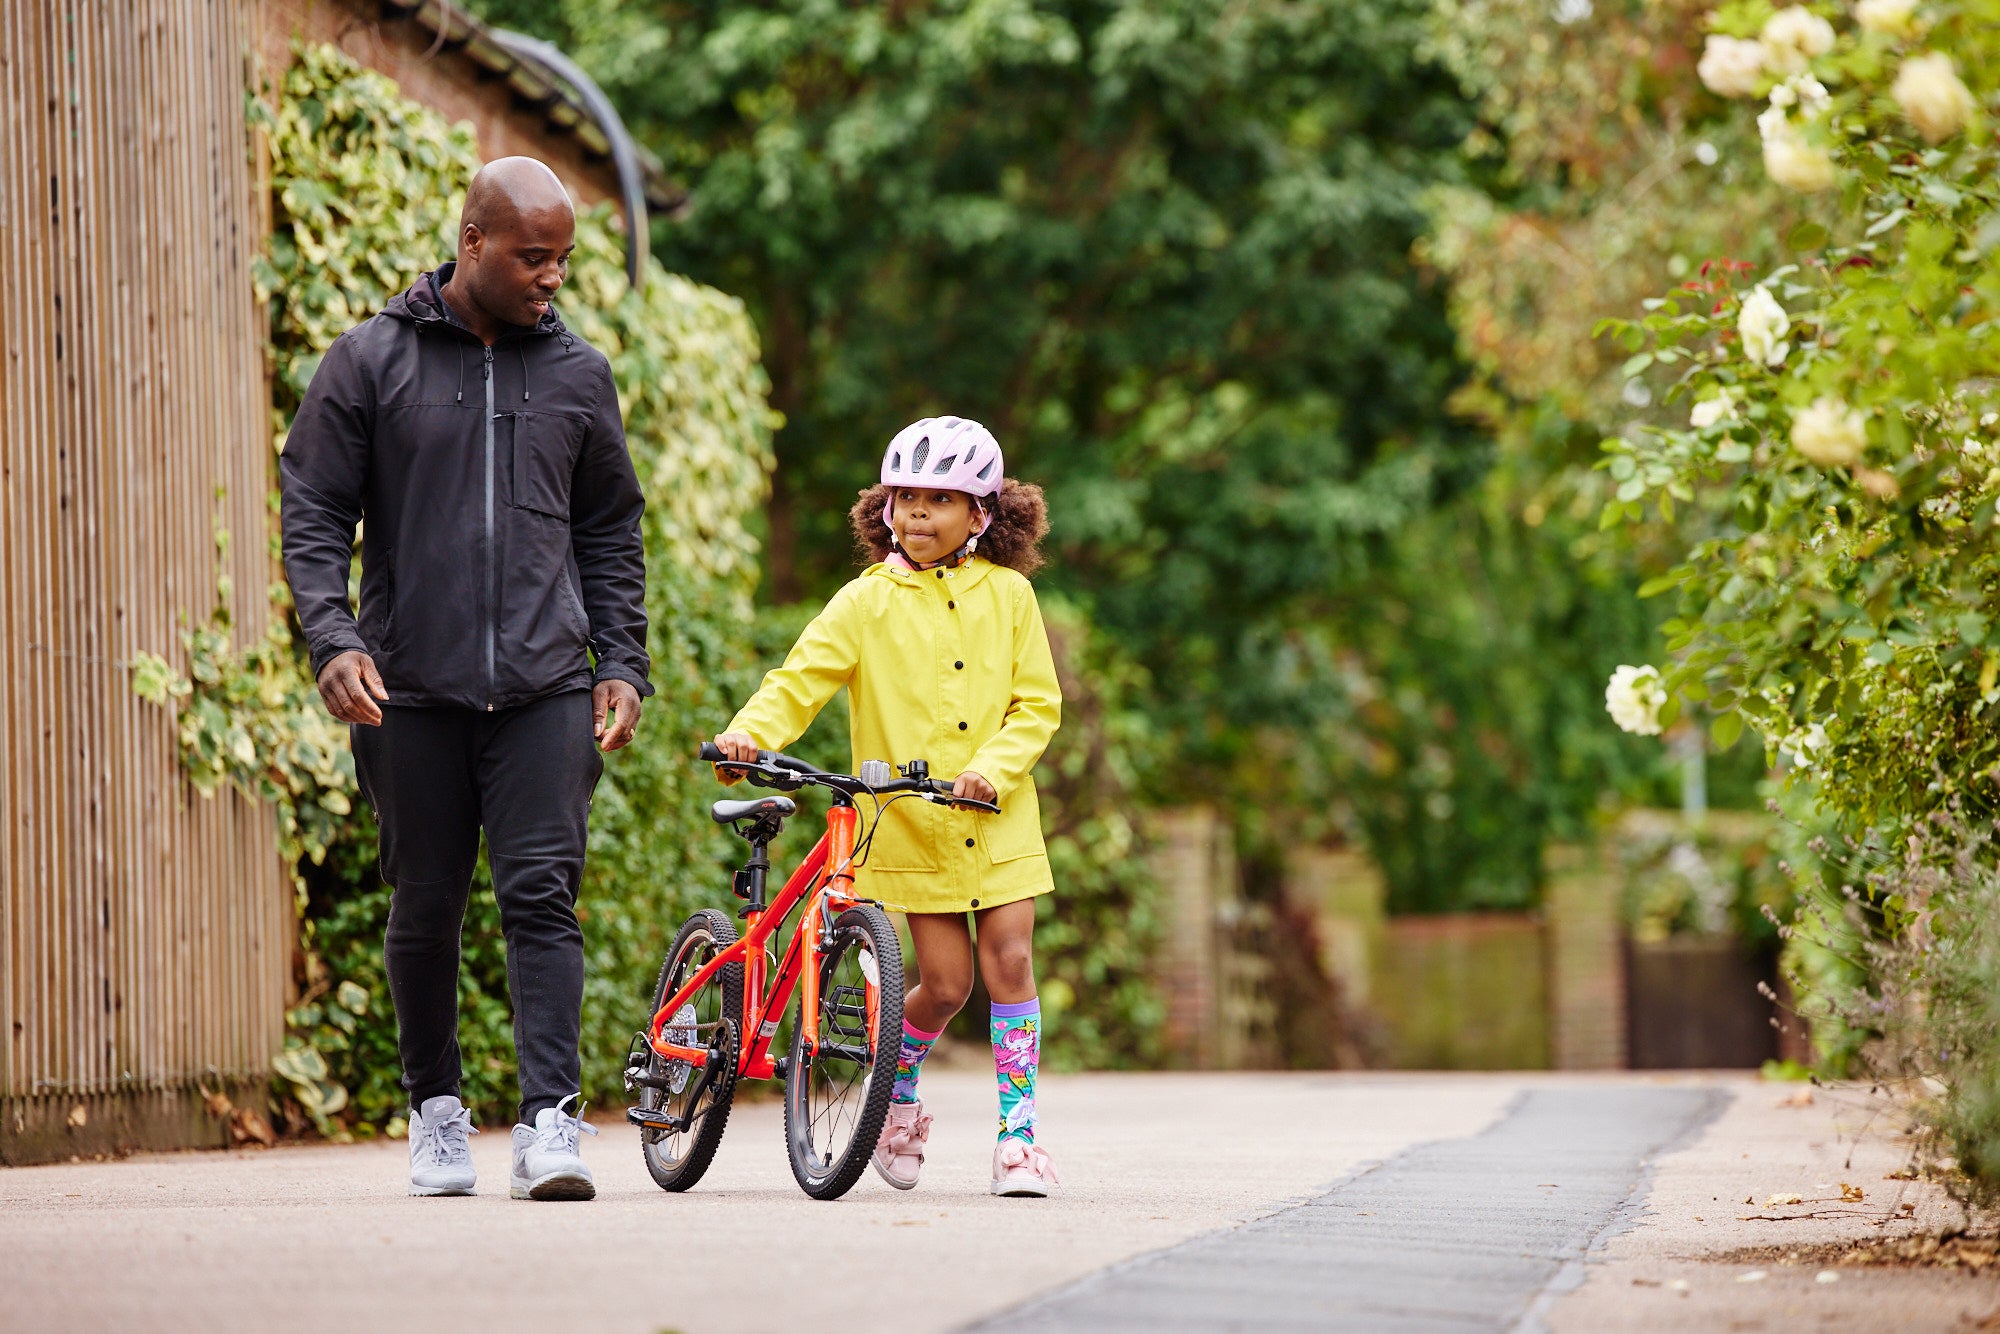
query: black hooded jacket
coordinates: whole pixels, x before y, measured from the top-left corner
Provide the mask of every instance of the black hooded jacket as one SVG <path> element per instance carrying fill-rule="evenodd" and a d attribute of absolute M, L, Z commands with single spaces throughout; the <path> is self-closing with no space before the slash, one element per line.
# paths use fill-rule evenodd
<path fill-rule="evenodd" d="M 565 328 L 553 310 L 532 329 L 511 329 L 489 348 L 451 315 L 439 294 L 454 266 L 447 264 L 335 341 L 315 373 L 280 457 L 284 561 L 316 675 L 342 651 L 363 650 L 373 657 L 393 705 L 504 708 L 615 677 L 649 695 L 640 490 L 626 447 L 609 362 Z M 362 574 L 358 623 L 347 590 L 356 523 L 362 523 Z"/>

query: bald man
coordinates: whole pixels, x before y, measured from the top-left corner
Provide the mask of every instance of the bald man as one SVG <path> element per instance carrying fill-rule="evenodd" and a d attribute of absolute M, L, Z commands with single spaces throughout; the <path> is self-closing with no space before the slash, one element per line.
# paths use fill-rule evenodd
<path fill-rule="evenodd" d="M 532 158 L 504 158 L 483 168 L 467 192 L 455 262 L 440 267 L 334 342 L 316 372 L 285 446 L 280 465 L 285 563 L 321 693 L 332 715 L 349 724 L 359 780 L 380 825 L 380 872 L 393 891 L 384 952 L 410 1109 L 411 1194 L 471 1195 L 470 1118 L 460 1099 L 457 993 L 461 926 L 483 829 L 505 938 L 521 1093 L 510 1191 L 518 1199 L 592 1199 L 595 1186 L 579 1152 L 579 1035 L 585 952 L 574 908 L 584 862 L 587 816 L 602 757 L 631 741 L 648 685 L 640 490 L 628 455 L 608 360 L 565 327 L 552 302 L 565 280 L 575 232 L 572 204 L 556 175 Z M 359 616 L 347 595 L 356 524 L 362 524 Z"/>

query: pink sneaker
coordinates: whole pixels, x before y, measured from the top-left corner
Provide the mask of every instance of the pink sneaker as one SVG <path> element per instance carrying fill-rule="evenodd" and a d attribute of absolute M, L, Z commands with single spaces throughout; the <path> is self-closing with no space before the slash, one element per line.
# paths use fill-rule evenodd
<path fill-rule="evenodd" d="M 909 1190 L 917 1186 L 924 1159 L 924 1152 L 933 1118 L 922 1111 L 921 1100 L 907 1103 L 891 1103 L 880 1139 L 872 1157 L 873 1166 L 882 1179 L 896 1189 Z"/>
<path fill-rule="evenodd" d="M 1050 1156 L 1041 1145 L 1022 1141 L 1009 1135 L 998 1142 L 994 1157 L 991 1193 L 998 1196 L 1045 1197 L 1061 1183 Z"/>

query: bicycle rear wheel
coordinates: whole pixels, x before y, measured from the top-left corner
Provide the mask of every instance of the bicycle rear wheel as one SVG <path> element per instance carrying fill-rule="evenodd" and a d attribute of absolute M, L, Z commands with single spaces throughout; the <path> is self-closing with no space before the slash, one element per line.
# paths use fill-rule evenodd
<path fill-rule="evenodd" d="M 834 1200 L 850 1189 L 867 1166 L 881 1132 L 893 1086 L 902 1030 L 903 964 L 898 938 L 885 913 L 867 903 L 844 910 L 832 925 L 833 948 L 821 958 L 817 1048 L 808 1054 L 804 1046 L 804 1025 L 795 1018 L 788 1067 L 785 1112 L 788 1152 L 795 1179 L 810 1197 Z"/>
<path fill-rule="evenodd" d="M 729 1119 L 740 1054 L 743 969 L 733 962 L 719 969 L 666 1024 L 662 1035 L 681 1045 L 707 1047 L 710 1062 L 699 1070 L 686 1062 L 664 1060 L 647 1046 L 642 1054 L 635 1039 L 635 1056 L 646 1058 L 646 1073 L 659 1083 L 639 1086 L 639 1107 L 642 1112 L 663 1113 L 680 1124 L 678 1130 L 641 1125 L 642 1150 L 650 1176 L 666 1191 L 686 1191 L 698 1182 L 710 1165 Z M 693 913 L 678 933 L 659 974 L 651 1014 L 713 958 L 739 939 L 733 922 L 719 910 L 707 909 Z"/>

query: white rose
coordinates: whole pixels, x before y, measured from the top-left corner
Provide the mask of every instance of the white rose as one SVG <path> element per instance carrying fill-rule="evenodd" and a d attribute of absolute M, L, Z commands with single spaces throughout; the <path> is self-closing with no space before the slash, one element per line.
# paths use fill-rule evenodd
<path fill-rule="evenodd" d="M 1802 456 L 1822 468 L 1850 467 L 1860 461 L 1866 444 L 1865 418 L 1835 397 L 1823 396 L 1795 415 L 1791 430 L 1791 442 Z"/>
<path fill-rule="evenodd" d="M 1738 330 L 1746 356 L 1760 365 L 1775 365 L 1783 361 L 1788 348 L 1782 341 L 1789 331 L 1789 319 L 1782 307 L 1764 286 L 1759 285 L 1743 301 L 1738 320 Z"/>
<path fill-rule="evenodd" d="M 1727 394 L 1695 403 L 1690 414 L 1690 425 L 1696 429 L 1705 429 L 1734 416 L 1734 404 Z"/>
<path fill-rule="evenodd" d="M 1768 67 L 1778 73 L 1789 74 L 1803 71 L 1814 57 L 1826 54 L 1834 46 L 1835 34 L 1829 22 L 1802 6 L 1792 6 L 1777 10 L 1765 23 L 1760 33 L 1760 40 L 1765 48 Z"/>
<path fill-rule="evenodd" d="M 1757 117 L 1767 172 L 1774 180 L 1792 190 L 1810 194 L 1829 188 L 1837 181 L 1832 157 L 1809 141 L 1799 123 L 1791 119 L 1790 109 L 1796 107 L 1802 120 L 1811 120 L 1824 110 L 1831 98 L 1821 82 L 1807 74 L 1788 79 L 1771 88 L 1768 108 Z"/>
<path fill-rule="evenodd" d="M 1942 53 L 1931 53 L 1910 58 L 1903 63 L 1891 91 L 1906 116 L 1929 143 L 1936 143 L 1957 133 L 1974 110 L 1973 96 L 1956 73 L 1950 57 Z"/>
<path fill-rule="evenodd" d="M 1726 97 L 1742 97 L 1755 95 L 1766 68 L 1767 54 L 1762 42 L 1712 34 L 1706 38 L 1704 52 L 1697 65 L 1697 73 L 1704 85 L 1717 94 Z"/>
<path fill-rule="evenodd" d="M 1816 722 L 1805 728 L 1795 730 L 1780 743 L 1781 754 L 1793 767 L 1803 770 L 1810 769 L 1828 744 L 1828 737 L 1822 724 Z"/>
<path fill-rule="evenodd" d="M 1914 31 L 1913 15 L 1917 7 L 1916 0 L 1859 0 L 1854 6 L 1854 16 L 1860 27 L 1867 31 L 1895 37 L 1908 36 Z"/>
<path fill-rule="evenodd" d="M 1763 145 L 1763 159 L 1768 175 L 1780 185 L 1799 193 L 1815 193 L 1831 188 L 1837 181 L 1835 164 L 1826 152 L 1812 145 L 1794 125 L 1784 121 L 1777 132 L 1766 135 Z"/>
<path fill-rule="evenodd" d="M 1657 735 L 1662 731 L 1658 715 L 1668 699 L 1658 670 L 1650 665 L 1640 666 L 1620 665 L 1613 673 L 1608 683 L 1605 697 L 1607 710 L 1621 730 L 1638 735 Z"/>

